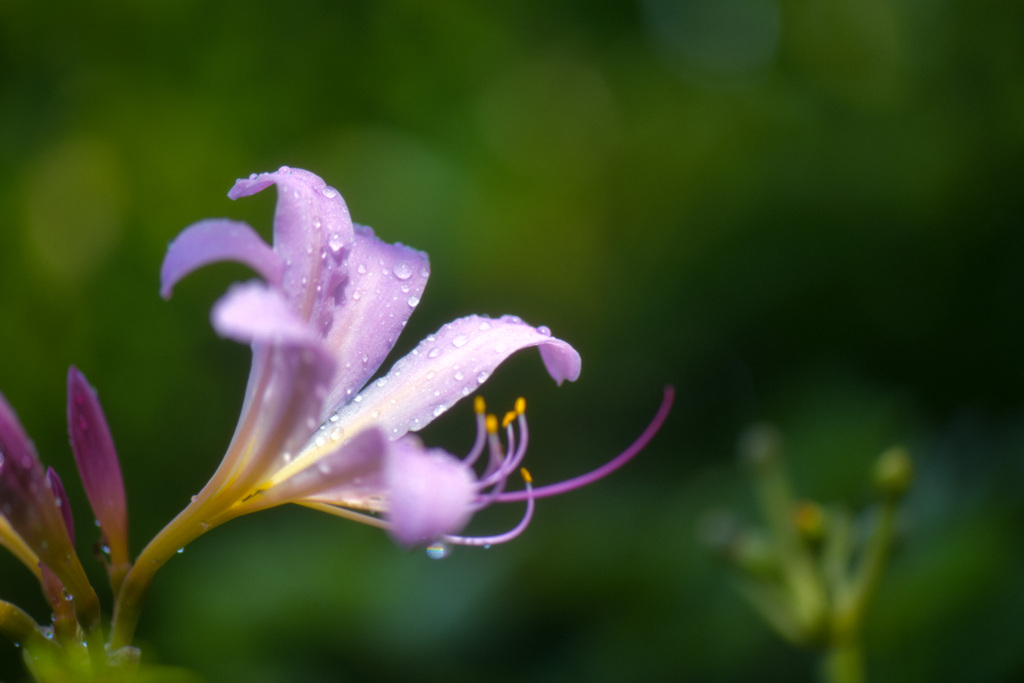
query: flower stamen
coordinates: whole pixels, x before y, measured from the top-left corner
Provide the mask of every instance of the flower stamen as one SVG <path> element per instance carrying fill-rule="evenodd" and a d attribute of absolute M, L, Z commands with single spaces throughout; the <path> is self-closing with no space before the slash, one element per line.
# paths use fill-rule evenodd
<path fill-rule="evenodd" d="M 535 505 L 532 493 L 532 477 L 526 468 L 521 468 L 520 473 L 524 480 L 527 506 L 524 516 L 514 528 L 504 533 L 490 536 L 472 537 L 452 535 L 442 535 L 439 540 L 443 542 L 468 546 L 481 546 L 486 547 L 507 542 L 519 536 L 527 527 L 532 519 Z"/>
<path fill-rule="evenodd" d="M 477 433 L 475 441 L 470 452 L 464 459 L 465 464 L 471 467 L 479 457 L 483 451 L 484 445 L 487 439 L 487 435 L 488 431 L 487 426 L 486 405 L 483 397 L 478 395 L 474 399 L 474 410 L 476 414 L 477 428 Z"/>

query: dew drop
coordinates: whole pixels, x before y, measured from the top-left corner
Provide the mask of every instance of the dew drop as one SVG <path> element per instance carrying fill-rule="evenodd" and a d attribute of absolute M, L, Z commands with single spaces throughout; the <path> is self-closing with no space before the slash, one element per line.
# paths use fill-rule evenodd
<path fill-rule="evenodd" d="M 328 418 L 328 421 L 332 423 L 336 422 L 339 420 L 339 416 L 337 412 L 338 411 L 335 411 L 330 414 Z"/>
<path fill-rule="evenodd" d="M 342 237 L 339 232 L 335 232 L 330 235 L 328 241 L 328 245 L 332 251 L 336 253 L 341 250 L 344 244 Z"/>
<path fill-rule="evenodd" d="M 357 273 L 361 274 L 365 274 L 367 273 L 367 269 L 365 265 L 363 264 L 359 264 L 357 268 Z"/>
<path fill-rule="evenodd" d="M 459 335 L 454 337 L 452 341 L 452 345 L 458 348 L 464 346 L 468 341 L 468 337 L 464 335 Z"/>
<path fill-rule="evenodd" d="M 413 275 L 413 268 L 405 261 L 397 261 L 392 268 L 395 277 L 401 280 L 407 280 Z"/>
<path fill-rule="evenodd" d="M 482 371 L 476 376 L 477 382 L 481 384 L 485 382 L 488 377 L 488 373 L 486 371 Z"/>
<path fill-rule="evenodd" d="M 180 547 L 177 551 L 178 554 L 182 554 L 184 550 L 183 546 L 181 549 Z"/>
<path fill-rule="evenodd" d="M 330 186 L 325 186 L 321 191 L 324 197 L 331 199 L 338 196 L 338 191 L 334 188 Z"/>
<path fill-rule="evenodd" d="M 447 408 L 443 404 L 435 406 L 432 412 L 434 417 L 438 417 L 445 412 Z"/>
<path fill-rule="evenodd" d="M 448 547 L 445 543 L 435 542 L 426 547 L 426 553 L 429 558 L 433 560 L 438 560 L 446 558 L 451 553 Z"/>
<path fill-rule="evenodd" d="M 355 291 L 352 295 L 353 300 L 358 300 L 361 298 L 361 294 L 359 291 Z"/>
<path fill-rule="evenodd" d="M 375 381 L 376 386 L 380 387 L 384 387 L 387 383 L 387 379 L 386 377 L 382 377 Z"/>
<path fill-rule="evenodd" d="M 411 307 L 416 307 L 420 301 L 419 297 L 414 296 L 410 296 L 407 300 L 408 305 Z"/>
<path fill-rule="evenodd" d="M 440 355 L 440 351 L 437 347 L 433 347 L 427 354 L 428 358 L 435 358 L 439 356 Z"/>
<path fill-rule="evenodd" d="M 485 321 L 481 322 L 478 328 L 481 331 L 485 331 L 490 329 L 491 328 L 491 324 L 489 322 Z"/>
<path fill-rule="evenodd" d="M 551 336 L 551 329 L 546 326 L 538 326 L 537 331 L 541 334 L 545 336 Z"/>
<path fill-rule="evenodd" d="M 461 371 L 457 371 L 454 376 L 457 381 L 460 381 L 464 379 L 464 375 Z"/>

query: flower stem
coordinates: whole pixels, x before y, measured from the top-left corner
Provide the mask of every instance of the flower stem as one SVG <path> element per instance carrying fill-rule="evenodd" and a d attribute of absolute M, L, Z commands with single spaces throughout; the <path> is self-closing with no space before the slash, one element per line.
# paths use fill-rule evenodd
<path fill-rule="evenodd" d="M 864 667 L 862 650 L 859 641 L 852 639 L 847 640 L 837 640 L 830 643 L 824 653 L 822 664 L 822 683 L 865 683 L 866 679 Z"/>

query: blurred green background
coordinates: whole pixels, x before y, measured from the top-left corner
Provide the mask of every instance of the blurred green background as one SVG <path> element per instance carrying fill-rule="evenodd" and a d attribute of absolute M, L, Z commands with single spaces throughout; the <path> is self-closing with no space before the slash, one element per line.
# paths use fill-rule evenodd
<path fill-rule="evenodd" d="M 224 196 L 236 178 L 285 164 L 314 170 L 343 193 L 356 220 L 431 254 L 433 279 L 395 354 L 452 318 L 471 313 L 515 313 L 573 343 L 584 359 L 581 380 L 556 390 L 532 351 L 514 358 L 483 389 L 491 406 L 528 397 L 532 434 L 528 464 L 536 480 L 549 483 L 588 470 L 625 448 L 654 413 L 665 382 L 678 387 L 677 407 L 656 441 L 628 468 L 585 490 L 541 502 L 528 534 L 491 550 L 459 549 L 443 562 L 398 549 L 382 532 L 296 508 L 244 517 L 198 540 L 159 572 L 138 634 L 148 661 L 187 666 L 211 681 L 812 680 L 814 656 L 792 650 L 757 619 L 695 536 L 705 512 L 726 507 L 755 522 L 750 486 L 734 457 L 737 435 L 754 420 L 769 419 L 785 433 L 790 470 L 803 496 L 860 507 L 870 500 L 869 467 L 894 442 L 910 447 L 920 474 L 904 509 L 902 540 L 865 634 L 872 681 L 1013 681 L 1024 675 L 1024 542 L 1024 358 L 1024 5 L 1017 0 L 694 0 L 277 2 L 117 1 L 69 3 L 0 0 L 0 385 L 47 462 L 62 472 L 78 519 L 80 552 L 90 555 L 89 509 L 76 482 L 64 424 L 64 384 L 68 364 L 77 364 L 100 391 L 126 474 L 135 552 L 196 493 L 216 466 L 237 419 L 249 362 L 248 349 L 214 336 L 208 309 L 229 283 L 251 275 L 239 266 L 217 266 L 188 278 L 168 304 L 157 297 L 158 269 L 167 243 L 187 224 L 212 215 L 245 219 L 269 236 L 273 192 L 232 203 Z M 0 595 L 45 619 L 47 608 L 27 572 L 5 556 L 0 559 Z M 462 404 L 424 434 L 429 442 L 461 453 L 473 439 L 472 408 Z M 514 524 L 522 507 L 510 504 L 478 515 L 470 531 L 489 534 Z M 0 680 L 22 680 L 18 651 L 0 646 Z"/>

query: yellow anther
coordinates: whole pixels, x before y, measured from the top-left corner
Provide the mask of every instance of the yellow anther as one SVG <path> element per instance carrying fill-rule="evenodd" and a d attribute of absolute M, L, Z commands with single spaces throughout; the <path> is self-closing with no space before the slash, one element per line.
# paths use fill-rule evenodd
<path fill-rule="evenodd" d="M 524 397 L 518 397 L 515 403 L 515 410 L 517 414 L 521 414 L 525 413 L 526 407 L 526 402 Z"/>
<path fill-rule="evenodd" d="M 474 400 L 474 409 L 477 414 L 481 415 L 486 412 L 486 405 L 484 400 L 482 396 L 477 395 Z"/>
<path fill-rule="evenodd" d="M 512 411 L 508 411 L 505 415 L 502 421 L 502 428 L 506 427 L 519 416 L 517 413 Z"/>
<path fill-rule="evenodd" d="M 527 484 L 532 484 L 533 480 L 531 475 L 525 467 L 520 470 L 522 476 L 524 480 Z"/>
<path fill-rule="evenodd" d="M 489 434 L 497 434 L 498 430 L 498 421 L 495 415 L 491 414 L 486 416 L 486 428 Z"/>

